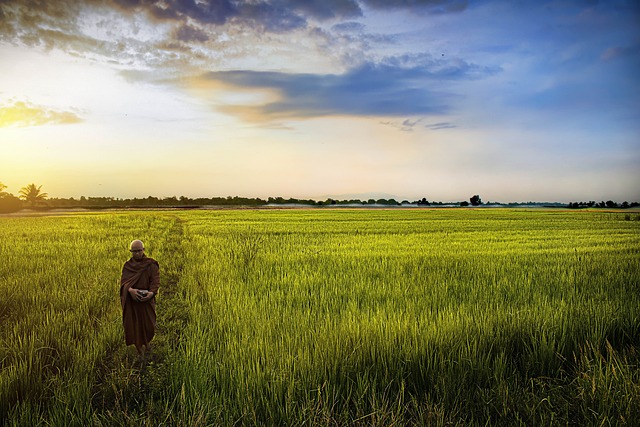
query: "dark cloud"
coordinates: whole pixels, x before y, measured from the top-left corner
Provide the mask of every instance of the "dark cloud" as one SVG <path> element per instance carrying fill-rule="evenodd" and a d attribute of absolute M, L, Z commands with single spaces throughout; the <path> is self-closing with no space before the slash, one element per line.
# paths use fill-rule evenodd
<path fill-rule="evenodd" d="M 414 0 L 410 1 L 340 0 L 212 0 L 208 1 L 184 0 L 60 0 L 56 1 L 38 0 L 0 0 L 0 40 L 14 44 L 63 50 L 78 56 L 102 57 L 109 61 L 126 66 L 178 66 L 191 60 L 189 49 L 195 44 L 206 44 L 213 49 L 219 44 L 213 26 L 226 26 L 225 31 L 243 31 L 248 28 L 257 33 L 270 33 L 281 34 L 307 28 L 312 34 L 317 22 L 335 20 L 328 42 L 335 40 L 337 44 L 327 44 L 328 51 L 337 51 L 349 64 L 364 59 L 356 52 L 367 52 L 372 45 L 395 43 L 394 35 L 365 34 L 363 25 L 349 20 L 363 16 L 360 5 L 381 9 L 426 7 L 430 11 L 439 8 L 450 10 L 456 2 L 437 0 L 426 1 Z M 172 39 L 150 42 L 136 37 L 140 28 L 132 16 L 146 16 L 152 21 L 173 24 Z M 83 18 L 99 12 L 100 21 L 95 24 L 99 35 L 90 30 Z M 110 9 L 119 12 L 120 16 L 104 12 Z M 113 25 L 113 31 L 103 31 Z M 236 52 L 244 47 L 238 46 Z"/>
<path fill-rule="evenodd" d="M 404 132 L 413 132 L 417 128 L 423 128 L 431 130 L 437 130 L 457 128 L 457 125 L 453 124 L 449 122 L 441 122 L 430 124 L 424 124 L 425 119 L 427 118 L 424 117 L 420 118 L 410 118 L 406 119 L 401 122 L 387 121 L 381 123 L 395 128 Z"/>
<path fill-rule="evenodd" d="M 405 7 L 449 8 L 456 2 L 442 1 L 397 1 L 385 2 L 350 0 L 223 0 L 201 2 L 194 0 L 88 0 L 82 1 L 0 0 L 0 40 L 14 44 L 64 50 L 73 55 L 84 56 L 128 67 L 153 67 L 164 70 L 179 69 L 187 64 L 194 68 L 225 56 L 230 57 L 256 51 L 248 44 L 242 45 L 234 35 L 243 33 L 245 43 L 251 36 L 245 36 L 248 27 L 261 38 L 263 32 L 281 34 L 306 27 L 317 48 L 335 57 L 348 66 L 361 63 L 369 58 L 366 54 L 375 46 L 398 43 L 395 35 L 366 34 L 364 25 L 350 20 L 362 16 L 361 4 L 376 8 Z M 421 78 L 453 79 L 484 75 L 491 70 L 461 61 L 436 61 L 427 56 L 410 55 L 387 59 L 372 69 L 370 64 L 343 76 L 347 78 L 352 74 L 358 78 L 369 79 L 381 72 L 387 78 L 396 78 L 401 69 L 405 79 L 411 70 L 422 70 Z M 150 41 L 143 36 L 147 34 L 144 21 L 131 18 L 142 15 L 171 24 L 172 30 L 166 39 Z M 311 21 L 336 20 L 330 32 Z M 346 101 L 354 110 L 363 109 L 354 101 Z M 385 103 L 392 110 L 397 110 L 391 99 Z M 226 25 L 220 32 L 212 27 Z M 196 44 L 206 44 L 205 49 L 199 49 Z M 387 83 L 382 81 L 379 88 L 385 88 Z M 120 13 L 109 13 L 109 8 Z M 353 85 L 363 84 L 354 80 Z M 324 76 L 325 83 L 331 78 Z"/>
<path fill-rule="evenodd" d="M 319 20 L 324 20 L 338 18 L 361 16 L 362 12 L 358 3 L 354 0 L 289 0 L 283 2 L 286 6 L 302 12 L 305 16 L 309 16 Z"/>
<path fill-rule="evenodd" d="M 221 25 L 231 18 L 238 15 L 238 11 L 235 5 L 230 0 L 217 0 L 200 3 L 196 3 L 195 0 L 175 0 L 167 2 L 170 5 L 166 9 L 172 9 L 176 11 L 178 15 L 185 16 L 199 22 Z"/>
<path fill-rule="evenodd" d="M 177 29 L 175 38 L 180 41 L 187 42 L 205 42 L 209 40 L 209 37 L 207 33 L 201 30 L 188 25 L 182 25 Z"/>
<path fill-rule="evenodd" d="M 392 9 L 405 8 L 414 10 L 420 8 L 424 9 L 432 13 L 446 13 L 459 12 L 465 10 L 467 6 L 467 0 L 362 0 L 362 3 L 369 7 L 377 9 Z"/>
<path fill-rule="evenodd" d="M 451 129 L 457 127 L 457 125 L 447 122 L 440 122 L 438 123 L 437 123 L 426 125 L 424 127 L 431 130 Z"/>
<path fill-rule="evenodd" d="M 203 2 L 197 2 L 194 0 L 104 0 L 101 1 L 97 0 L 95 1 L 107 5 L 112 4 L 126 11 L 143 12 L 147 12 L 152 16 L 158 19 L 183 20 L 190 19 L 197 22 L 204 23 L 222 25 L 229 19 L 239 14 L 233 1 L 225 0 L 219 0 Z"/>
<path fill-rule="evenodd" d="M 79 14 L 80 7 L 75 3 L 66 4 L 65 2 L 50 2 L 34 0 L 33 1 L 5 0 L 0 2 L 0 39 L 11 41 L 13 37 L 24 38 L 37 38 L 37 31 L 41 29 L 69 33 L 78 31 L 75 24 L 75 17 Z"/>
<path fill-rule="evenodd" d="M 277 33 L 291 31 L 307 26 L 307 21 L 305 17 L 298 14 L 292 9 L 282 4 L 273 4 L 265 2 L 260 2 L 253 4 L 243 4 L 240 20 L 251 24 L 264 31 Z"/>
<path fill-rule="evenodd" d="M 332 26 L 332 30 L 337 32 L 352 33 L 358 33 L 364 31 L 365 27 L 363 24 L 356 22 L 344 22 Z"/>
<path fill-rule="evenodd" d="M 363 68 L 343 75 L 290 74 L 273 72 L 231 71 L 210 73 L 207 77 L 230 85 L 246 88 L 250 87 L 276 90 L 281 96 L 280 100 L 256 107 L 239 106 L 226 110 L 232 112 L 249 111 L 251 116 L 260 116 L 266 119 L 285 117 L 311 117 L 335 115 L 376 116 L 392 116 L 412 114 L 416 112 L 425 113 L 440 112 L 446 108 L 442 101 L 442 97 L 423 89 L 419 89 L 411 84 L 411 76 L 407 75 L 402 76 L 397 73 L 393 77 L 381 70 Z"/>
<path fill-rule="evenodd" d="M 415 70 L 425 77 L 440 80 L 457 80 L 461 79 L 470 80 L 481 78 L 498 73 L 503 69 L 497 66 L 490 67 L 468 62 L 458 58 L 440 58 L 424 53 L 418 53 L 416 54 L 409 54 L 386 57 L 381 60 L 381 66 L 393 70 Z"/>
<path fill-rule="evenodd" d="M 388 123 L 397 127 L 402 131 L 411 132 L 418 126 L 431 130 L 436 130 L 456 128 L 458 126 L 448 122 L 441 122 L 430 124 L 423 124 L 425 118 L 419 118 L 417 119 L 406 119 L 398 126 L 391 123 Z"/>
<path fill-rule="evenodd" d="M 125 10 L 145 11 L 157 19 L 179 20 L 184 21 L 188 19 L 196 23 L 222 25 L 232 20 L 242 23 L 248 23 L 269 32 L 284 32 L 306 27 L 308 18 L 323 21 L 329 19 L 361 16 L 362 12 L 356 0 L 275 0 L 247 1 L 215 0 L 199 3 L 192 0 L 167 0 L 161 1 L 145 0 L 112 0 Z"/>
<path fill-rule="evenodd" d="M 81 28 L 80 18 L 83 10 L 103 10 L 107 8 L 119 11 L 123 15 L 144 14 L 153 20 L 175 22 L 179 26 L 175 33 L 176 41 L 205 43 L 209 38 L 203 27 L 209 25 L 221 26 L 231 24 L 235 26 L 247 26 L 258 31 L 278 33 L 283 33 L 307 27 L 309 20 L 322 21 L 329 19 L 346 19 L 361 16 L 362 12 L 356 0 L 214 0 L 199 2 L 192 0 L 93 0 L 77 1 L 73 0 L 59 1 L 31 0 L 0 0 L 0 40 L 19 41 L 31 45 L 45 44 L 40 30 L 55 30 L 65 33 L 86 37 Z M 56 44 L 55 38 L 46 42 Z"/>
<path fill-rule="evenodd" d="M 423 120 L 424 119 L 418 119 L 410 120 L 412 119 L 407 119 L 402 122 L 402 124 L 403 126 L 408 127 L 413 127 L 415 126 Z"/>
<path fill-rule="evenodd" d="M 42 14 L 60 18 L 68 16 L 70 10 L 79 10 L 83 5 L 98 6 L 112 6 L 124 11 L 137 12 L 147 12 L 154 17 L 160 19 L 187 20 L 202 23 L 221 25 L 234 18 L 246 19 L 259 21 L 263 20 L 273 23 L 278 17 L 284 23 L 297 19 L 307 19 L 324 20 L 338 18 L 342 19 L 352 17 L 362 16 L 362 12 L 357 1 L 353 0 L 264 0 L 260 1 L 224 0 L 212 0 L 201 2 L 193 0 L 90 0 L 82 2 L 68 1 L 18 0 L 3 0 L 2 4 L 23 6 Z"/>
<path fill-rule="evenodd" d="M 421 119 L 406 119 L 402 122 L 400 126 L 396 126 L 401 130 L 407 132 L 412 132 L 417 125 L 425 119 L 419 118 Z"/>
<path fill-rule="evenodd" d="M 252 117 L 276 118 L 283 117 L 309 117 L 333 115 L 376 116 L 395 116 L 441 114 L 448 110 L 448 102 L 453 95 L 440 92 L 436 89 L 443 80 L 469 78 L 477 78 L 475 65 L 463 63 L 455 70 L 453 65 L 441 68 L 438 62 L 431 62 L 426 65 L 409 65 L 406 60 L 390 58 L 380 64 L 366 63 L 344 74 L 339 75 L 297 74 L 240 70 L 208 73 L 204 78 L 235 87 L 273 90 L 281 96 L 279 100 L 259 106 L 241 106 L 225 107 L 229 112 L 240 114 L 247 112 Z"/>
<path fill-rule="evenodd" d="M 81 10 L 92 7 L 108 7 L 128 14 L 143 13 L 156 20 L 171 20 L 185 23 L 223 25 L 232 20 L 236 23 L 253 25 L 266 31 L 283 32 L 305 27 L 309 20 L 324 21 L 330 19 L 347 19 L 363 16 L 358 0 L 213 0 L 200 2 L 193 0 L 93 0 L 77 1 L 73 0 L 59 1 L 33 0 L 1 0 L 0 4 L 1 32 L 15 34 L 22 27 L 40 26 L 46 23 L 50 29 L 53 22 L 55 27 L 68 28 L 73 26 Z M 375 2 L 370 2 L 376 7 L 383 7 Z"/>

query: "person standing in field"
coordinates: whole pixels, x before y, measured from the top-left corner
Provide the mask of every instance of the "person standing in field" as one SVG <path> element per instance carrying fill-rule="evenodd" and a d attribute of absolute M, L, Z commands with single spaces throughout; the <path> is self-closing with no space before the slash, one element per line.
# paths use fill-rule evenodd
<path fill-rule="evenodd" d="M 145 255 L 143 242 L 139 240 L 133 240 L 130 245 L 131 258 L 123 265 L 121 280 L 120 296 L 123 313 L 123 322 L 126 345 L 134 345 L 141 356 L 150 348 L 150 342 L 154 336 L 156 324 L 155 299 L 160 283 L 159 265 L 157 261 Z"/>

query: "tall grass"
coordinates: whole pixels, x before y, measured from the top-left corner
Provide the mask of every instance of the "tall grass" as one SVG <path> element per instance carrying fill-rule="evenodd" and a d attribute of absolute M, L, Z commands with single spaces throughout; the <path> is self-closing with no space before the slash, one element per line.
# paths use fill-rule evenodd
<path fill-rule="evenodd" d="M 577 409 L 583 403 L 580 379 L 592 370 L 589 354 L 604 358 L 605 364 L 619 364 L 627 369 L 623 380 L 626 402 L 639 403 L 636 347 L 638 343 L 638 228 L 630 224 L 599 221 L 575 214 L 496 211 L 376 211 L 312 212 L 277 212 L 223 213 L 189 218 L 188 234 L 193 236 L 184 256 L 192 261 L 181 283 L 187 289 L 192 315 L 183 349 L 183 362 L 173 374 L 176 388 L 179 384 L 210 413 L 209 423 L 292 424 L 476 423 L 599 422 L 605 420 L 617 423 L 640 416 L 632 404 Z"/>
<path fill-rule="evenodd" d="M 0 218 L 0 258 L 0 294 L 9 296 L 0 300 L 0 410 L 11 425 L 529 425 L 547 424 L 632 425 L 640 422 L 640 382 L 638 348 L 640 344 L 640 275 L 637 264 L 640 241 L 640 224 L 582 211 L 457 210 L 332 210 L 109 213 L 37 218 Z M 152 359 L 142 364 L 123 346 L 117 295 L 120 267 L 127 257 L 126 246 L 134 238 L 142 238 L 161 265 L 162 285 L 158 301 L 159 328 Z"/>
<path fill-rule="evenodd" d="M 147 215 L 127 215 L 102 214 L 28 218 L 0 218 L 0 321 L 0 420 L 20 425 L 36 425 L 45 421 L 58 425 L 86 425 L 96 411 L 95 398 L 114 385 L 121 388 L 121 377 L 129 374 L 117 363 L 123 363 L 125 354 L 122 342 L 122 331 L 118 292 L 121 267 L 128 257 L 127 244 L 135 238 L 149 238 L 152 253 L 155 245 L 161 246 L 172 221 Z M 97 383 L 112 378 L 116 383 Z"/>

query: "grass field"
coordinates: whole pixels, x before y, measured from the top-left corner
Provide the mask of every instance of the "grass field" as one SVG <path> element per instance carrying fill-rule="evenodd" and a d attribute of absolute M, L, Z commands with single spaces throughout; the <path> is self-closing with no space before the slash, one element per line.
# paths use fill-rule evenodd
<path fill-rule="evenodd" d="M 57 216 L 0 217 L 0 425 L 194 425 L 639 425 L 640 416 L 640 220 L 624 212 L 485 209 L 444 209 L 350 210 L 302 210 L 143 211 L 62 214 Z M 137 237 L 145 242 L 148 254 L 160 261 L 162 285 L 158 301 L 158 329 L 150 359 L 139 361 L 133 348 L 124 348 L 118 294 L 120 269 L 128 257 L 127 244 Z"/>

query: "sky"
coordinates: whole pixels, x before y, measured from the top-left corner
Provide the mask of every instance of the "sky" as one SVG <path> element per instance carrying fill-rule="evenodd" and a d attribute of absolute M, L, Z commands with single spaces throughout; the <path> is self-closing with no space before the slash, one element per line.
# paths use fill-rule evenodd
<path fill-rule="evenodd" d="M 571 0 L 539 1 L 381 0 L 0 0 L 0 180 L 13 195 L 32 181 L 51 197 L 276 197 L 313 199 L 340 198 L 457 201 L 479 194 L 483 201 L 640 201 L 640 2 Z"/>

